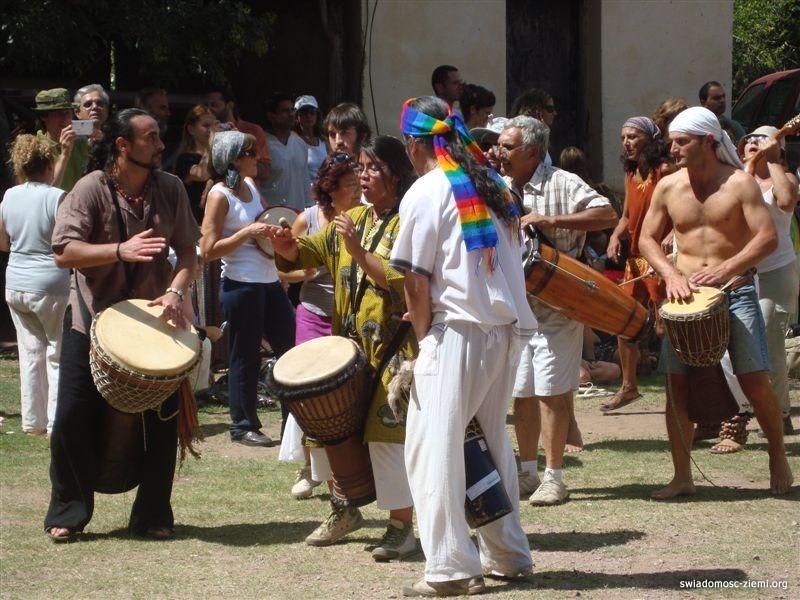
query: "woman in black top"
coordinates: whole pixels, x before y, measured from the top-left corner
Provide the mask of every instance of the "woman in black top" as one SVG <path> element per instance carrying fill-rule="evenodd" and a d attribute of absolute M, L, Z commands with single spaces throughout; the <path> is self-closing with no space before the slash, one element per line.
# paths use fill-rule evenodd
<path fill-rule="evenodd" d="M 208 148 L 209 136 L 217 121 L 213 113 L 203 105 L 196 105 L 187 115 L 183 129 L 182 139 L 175 164 L 175 173 L 184 183 L 190 202 L 191 210 L 198 224 L 202 222 L 203 216 L 202 196 L 209 178 L 207 167 L 207 157 L 203 160 Z"/>

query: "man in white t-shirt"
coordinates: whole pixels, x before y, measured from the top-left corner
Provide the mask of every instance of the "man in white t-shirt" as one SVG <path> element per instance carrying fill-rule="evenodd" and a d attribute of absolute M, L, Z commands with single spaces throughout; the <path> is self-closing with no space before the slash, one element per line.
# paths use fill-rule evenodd
<path fill-rule="evenodd" d="M 292 130 L 295 121 L 294 106 L 290 96 L 282 94 L 274 94 L 267 103 L 267 116 L 270 123 L 270 131 L 266 136 L 271 161 L 269 175 L 261 192 L 271 206 L 278 205 L 286 205 L 300 212 L 313 203 L 310 194 L 310 182 L 307 165 L 308 147 L 301 137 Z"/>
<path fill-rule="evenodd" d="M 533 298 L 532 307 L 539 323 L 539 329 L 523 352 L 514 388 L 515 425 L 521 460 L 520 488 L 525 495 L 530 494 L 530 503 L 538 505 L 551 505 L 565 501 L 569 495 L 562 479 L 563 456 L 573 407 L 573 390 L 578 389 L 584 326 Z M 526 214 L 522 218 L 523 226 L 532 225 L 544 235 L 542 241 L 573 258 L 579 255 L 585 242 L 586 232 L 614 227 L 618 218 L 608 199 L 600 195 L 576 175 L 544 164 L 541 159 L 547 151 L 549 130 L 543 122 L 528 116 L 517 116 L 507 123 L 497 143 L 503 173 L 522 199 Z M 547 461 L 544 479 L 539 483 L 537 469 L 537 451 L 540 430 Z"/>
<path fill-rule="evenodd" d="M 485 226 L 497 237 L 468 251 L 462 222 L 451 182 L 452 171 L 445 175 L 434 154 L 433 143 L 445 143 L 447 149 L 463 145 L 453 130 L 459 120 L 448 115 L 446 103 L 432 96 L 409 100 L 403 113 L 407 152 L 420 176 L 400 204 L 400 229 L 392 251 L 391 266 L 406 273 L 405 290 L 411 320 L 420 345 L 408 410 L 405 453 L 407 471 L 417 513 L 421 543 L 426 559 L 425 577 L 402 591 L 407 596 L 439 596 L 483 592 L 483 575 L 513 579 L 529 577 L 532 566 L 529 545 L 520 523 L 515 458 L 505 427 L 508 400 L 520 351 L 537 324 L 526 300 L 517 212 L 503 187 L 492 179 L 489 170 L 470 160 L 459 167 L 483 210 Z M 478 529 L 479 549 L 473 544 L 465 517 L 464 431 L 473 416 L 481 423 L 489 450 L 513 506 L 512 513 Z M 496 192 L 485 200 L 478 197 L 471 182 L 477 180 Z M 412 126 L 427 120 L 436 124 L 436 131 Z M 416 111 L 406 120 L 408 107 Z"/>

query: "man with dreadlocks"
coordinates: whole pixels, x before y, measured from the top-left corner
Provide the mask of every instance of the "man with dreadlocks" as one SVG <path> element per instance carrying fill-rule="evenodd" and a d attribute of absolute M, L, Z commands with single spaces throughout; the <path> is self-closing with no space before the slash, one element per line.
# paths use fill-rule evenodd
<path fill-rule="evenodd" d="M 420 345 L 407 417 L 405 460 L 426 561 L 425 577 L 402 591 L 406 596 L 440 596 L 483 592 L 483 575 L 510 578 L 528 578 L 532 567 L 529 545 L 521 526 L 517 502 L 510 514 L 478 529 L 479 550 L 472 542 L 465 515 L 464 431 L 471 418 L 477 417 L 484 431 L 487 445 L 510 499 L 519 497 L 515 460 L 505 426 L 507 405 L 520 352 L 537 325 L 527 302 L 522 268 L 519 214 L 502 179 L 491 168 L 461 119 L 439 98 L 421 97 L 405 102 L 401 121 L 407 152 L 420 177 L 403 197 L 400 209 L 400 229 L 392 251 L 391 266 L 406 273 L 405 292 L 412 323 Z"/>
<path fill-rule="evenodd" d="M 99 459 L 98 451 L 104 402 L 92 380 L 89 359 L 89 330 L 93 315 L 119 301 L 136 298 L 148 299 L 164 308 L 163 316 L 184 327 L 182 300 L 193 277 L 199 231 L 191 211 L 184 186 L 177 177 L 159 170 L 164 147 L 156 120 L 142 109 L 125 109 L 104 124 L 103 137 L 93 145 L 87 174 L 78 181 L 59 207 L 52 242 L 56 265 L 74 270 L 62 347 L 57 409 L 51 442 L 51 501 L 45 521 L 45 532 L 55 542 L 69 541 L 82 531 L 92 517 Z M 170 502 L 177 449 L 177 392 L 156 409 L 142 413 L 146 438 L 141 467 L 140 481 L 128 526 L 133 533 L 156 539 L 172 538 L 174 518 Z M 174 269 L 167 259 L 167 246 L 175 248 L 177 263 Z"/>

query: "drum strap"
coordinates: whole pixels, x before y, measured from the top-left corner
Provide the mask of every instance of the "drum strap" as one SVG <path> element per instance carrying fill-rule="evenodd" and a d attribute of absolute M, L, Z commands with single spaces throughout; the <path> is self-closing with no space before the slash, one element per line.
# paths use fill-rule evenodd
<path fill-rule="evenodd" d="M 128 240 L 127 229 L 124 222 L 116 190 L 112 182 L 108 181 L 107 185 L 114 205 L 120 241 L 121 244 Z M 127 298 L 133 297 L 133 283 L 136 265 L 128 262 L 123 262 L 123 266 L 125 273 L 126 284 L 128 293 Z M 149 228 L 154 219 L 156 211 L 156 203 L 154 199 L 145 218 L 145 230 Z"/>
<path fill-rule="evenodd" d="M 364 273 L 358 282 L 357 277 L 359 269 L 357 263 L 353 260 L 351 264 L 349 276 L 349 281 L 350 301 L 351 307 L 350 316 L 354 319 L 360 307 L 366 288 L 367 275 Z M 367 249 L 368 253 L 373 253 L 377 247 L 384 234 L 389 222 L 399 209 L 395 207 L 388 212 L 383 218 L 378 230 L 373 237 Z M 363 219 L 357 229 L 357 235 L 363 246 L 363 237 L 370 211 L 365 211 Z"/>

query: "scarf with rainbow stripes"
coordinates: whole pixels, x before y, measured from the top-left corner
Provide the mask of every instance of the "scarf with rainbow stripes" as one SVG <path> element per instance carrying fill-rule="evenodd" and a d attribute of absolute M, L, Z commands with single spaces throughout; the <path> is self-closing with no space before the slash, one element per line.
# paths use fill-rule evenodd
<path fill-rule="evenodd" d="M 498 238 L 489 209 L 484 201 L 477 193 L 469 177 L 449 153 L 443 135 L 455 130 L 460 141 L 479 164 L 489 167 L 489 174 L 503 192 L 510 209 L 515 216 L 519 217 L 519 211 L 506 184 L 498 173 L 490 167 L 487 158 L 469 132 L 460 116 L 450 111 L 448 117 L 443 121 L 415 110 L 409 104 L 416 99 L 412 97 L 403 104 L 400 127 L 403 134 L 415 137 L 424 137 L 433 136 L 434 151 L 439 165 L 447 177 L 452 187 L 458 211 L 462 233 L 467 250 L 488 250 L 490 271 L 494 265 L 494 249 L 497 245 Z"/>

